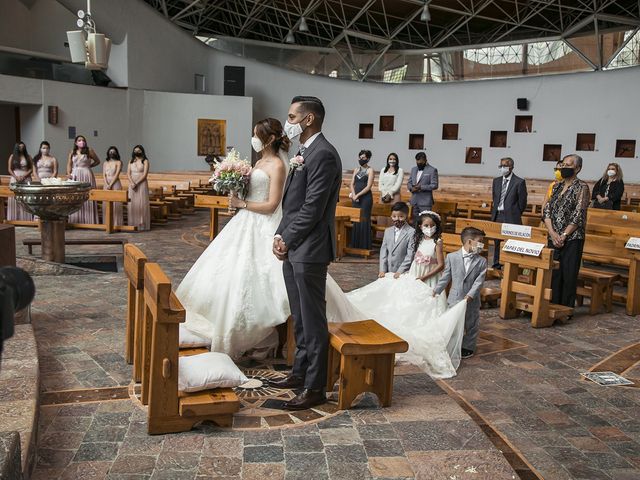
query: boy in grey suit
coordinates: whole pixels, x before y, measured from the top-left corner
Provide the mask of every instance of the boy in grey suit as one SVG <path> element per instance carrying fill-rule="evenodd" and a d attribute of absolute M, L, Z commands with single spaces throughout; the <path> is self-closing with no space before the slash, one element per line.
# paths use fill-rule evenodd
<path fill-rule="evenodd" d="M 475 351 L 479 331 L 480 309 L 481 304 L 480 291 L 485 278 L 487 267 L 487 260 L 479 254 L 485 245 L 481 242 L 485 235 L 483 231 L 473 227 L 467 227 L 461 231 L 462 249 L 450 254 L 445 258 L 445 268 L 442 275 L 433 292 L 434 296 L 440 294 L 451 281 L 451 287 L 447 301 L 450 307 L 466 298 L 467 304 L 465 323 L 465 331 L 462 344 L 461 354 L 462 358 L 470 358 Z"/>
<path fill-rule="evenodd" d="M 409 270 L 413 257 L 414 250 L 413 239 L 413 235 L 414 229 L 407 223 L 407 219 L 409 212 L 409 208 L 407 204 L 403 202 L 398 202 L 393 205 L 391 216 L 394 225 L 385 230 L 380 252 L 380 265 L 379 278 L 384 277 L 386 273 L 394 273 L 394 277 L 397 278 L 403 273 Z"/>

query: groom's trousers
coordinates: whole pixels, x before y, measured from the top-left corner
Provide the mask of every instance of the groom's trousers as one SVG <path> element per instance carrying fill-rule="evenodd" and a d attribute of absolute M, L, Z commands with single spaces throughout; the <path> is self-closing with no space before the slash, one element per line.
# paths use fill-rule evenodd
<path fill-rule="evenodd" d="M 294 322 L 294 329 L 296 341 L 296 350 L 292 374 L 304 378 L 304 389 L 325 390 L 327 380 L 328 344 L 329 339 L 326 313 L 326 284 L 328 264 L 291 262 L 286 259 L 283 264 L 283 272 L 290 306 Z"/>

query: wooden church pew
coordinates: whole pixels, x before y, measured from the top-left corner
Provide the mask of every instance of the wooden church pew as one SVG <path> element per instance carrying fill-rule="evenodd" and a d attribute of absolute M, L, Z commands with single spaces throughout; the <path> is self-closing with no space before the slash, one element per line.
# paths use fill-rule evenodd
<path fill-rule="evenodd" d="M 144 286 L 145 322 L 152 324 L 151 345 L 151 356 L 149 368 L 148 421 L 148 434 L 160 434 L 187 431 L 200 421 L 210 420 L 223 427 L 231 427 L 233 414 L 239 410 L 240 404 L 238 397 L 231 388 L 221 388 L 192 393 L 178 392 L 178 368 L 179 356 L 178 339 L 179 323 L 184 322 L 186 312 L 172 290 L 170 281 L 158 264 L 148 262 L 145 266 Z"/>

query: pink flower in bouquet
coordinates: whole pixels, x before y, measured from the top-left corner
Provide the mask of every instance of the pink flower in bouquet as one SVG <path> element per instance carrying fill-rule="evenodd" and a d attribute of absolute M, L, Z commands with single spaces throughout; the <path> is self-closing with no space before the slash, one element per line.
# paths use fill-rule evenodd
<path fill-rule="evenodd" d="M 291 171 L 295 170 L 299 168 L 302 169 L 304 166 L 304 159 L 301 155 L 297 155 L 291 159 L 289 163 L 290 169 Z"/>
<path fill-rule="evenodd" d="M 251 165 L 245 164 L 240 167 L 240 172 L 243 176 L 247 176 L 251 173 L 252 169 Z"/>

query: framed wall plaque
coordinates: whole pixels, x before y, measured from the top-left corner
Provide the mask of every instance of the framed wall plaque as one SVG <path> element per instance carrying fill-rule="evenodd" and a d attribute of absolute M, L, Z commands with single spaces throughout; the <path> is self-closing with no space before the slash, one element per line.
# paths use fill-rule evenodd
<path fill-rule="evenodd" d="M 198 156 L 217 155 L 226 155 L 226 120 L 204 119 L 198 119 L 197 130 L 197 151 Z"/>
<path fill-rule="evenodd" d="M 466 151 L 465 160 L 465 164 L 480 164 L 482 160 L 482 147 L 467 147 Z"/>

